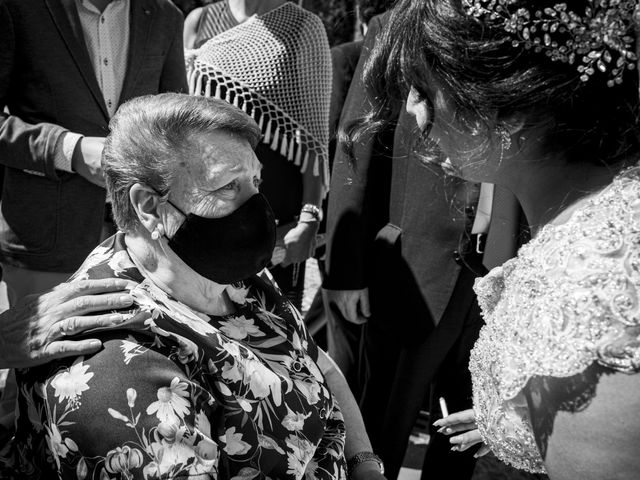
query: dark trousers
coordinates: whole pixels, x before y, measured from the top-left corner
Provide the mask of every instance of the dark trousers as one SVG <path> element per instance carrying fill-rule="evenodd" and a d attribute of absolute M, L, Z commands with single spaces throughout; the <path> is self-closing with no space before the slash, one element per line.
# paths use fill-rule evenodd
<path fill-rule="evenodd" d="M 363 358 L 364 340 L 364 326 L 351 323 L 342 315 L 336 304 L 325 305 L 325 314 L 327 318 L 327 342 L 329 355 L 341 370 L 357 402 L 361 398 L 365 375 Z"/>
<path fill-rule="evenodd" d="M 430 416 L 431 423 L 442 417 L 438 400 L 441 397 L 445 399 L 450 413 L 472 408 L 471 376 L 468 369 L 469 357 L 470 352 L 476 340 L 482 324 L 479 308 L 475 299 L 463 325 L 463 329 L 458 339 L 444 359 L 437 372 L 431 387 Z M 436 428 L 431 425 L 429 430 L 430 440 L 424 459 L 421 480 L 443 479 L 470 479 L 474 471 L 476 460 L 473 456 L 478 448 L 473 448 L 464 452 L 452 452 L 448 436 L 437 433 Z"/>
<path fill-rule="evenodd" d="M 470 376 L 468 370 L 469 353 L 477 337 L 482 324 L 479 307 L 472 289 L 475 278 L 486 272 L 481 266 L 479 255 L 473 254 L 466 258 L 451 298 L 440 323 L 425 339 L 417 341 L 405 332 L 405 340 L 397 340 L 390 332 L 394 318 L 381 319 L 372 317 L 365 327 L 365 352 L 367 368 L 367 376 L 361 401 L 361 410 L 374 450 L 384 461 L 386 468 L 385 476 L 390 480 L 396 480 L 403 461 L 411 431 L 433 385 L 435 394 L 446 398 L 450 412 L 466 409 L 472 406 Z M 432 436 L 424 461 L 422 479 L 448 479 L 463 480 L 471 478 L 475 464 L 472 452 L 452 452 L 447 438 L 432 431 Z M 438 417 L 433 415 L 430 421 L 435 421 Z M 388 299 L 401 302 L 403 299 Z"/>

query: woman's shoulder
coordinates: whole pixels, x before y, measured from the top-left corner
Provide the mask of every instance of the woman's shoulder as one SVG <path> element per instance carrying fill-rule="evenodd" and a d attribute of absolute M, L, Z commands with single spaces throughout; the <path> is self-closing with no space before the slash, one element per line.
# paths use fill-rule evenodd
<path fill-rule="evenodd" d="M 99 352 L 88 356 L 69 357 L 53 361 L 45 365 L 24 370 L 20 374 L 20 381 L 25 384 L 39 384 L 45 388 L 51 388 L 56 398 L 68 387 L 69 381 L 73 384 L 81 380 L 84 384 L 76 384 L 77 392 L 72 396 L 79 395 L 93 385 L 98 389 L 107 388 L 115 377 L 124 382 L 126 378 L 155 382 L 153 374 L 139 379 L 139 369 L 143 366 L 157 372 L 170 370 L 172 375 L 181 373 L 176 354 L 181 347 L 179 343 L 168 338 L 161 338 L 148 332 L 134 332 L 123 329 L 91 333 L 92 337 L 100 339 L 103 346 Z M 64 400 L 64 394 L 60 401 Z"/>
<path fill-rule="evenodd" d="M 318 25 L 323 25 L 322 21 L 319 15 L 292 2 L 286 2 L 282 8 L 289 12 L 294 11 L 302 18 L 311 23 Z"/>
<path fill-rule="evenodd" d="M 587 201 L 564 224 L 547 226 L 512 259 L 477 283 L 476 289 L 492 338 L 493 347 L 503 350 L 505 362 L 511 364 L 507 370 L 525 372 L 518 380 L 510 377 L 508 392 L 515 394 L 531 374 L 563 376 L 579 373 L 595 361 L 612 368 L 624 371 L 640 371 L 640 343 L 636 340 L 640 329 L 640 175 L 640 169 L 631 169 L 618 176 L 611 185 Z M 514 338 L 518 339 L 517 345 L 512 345 Z"/>
<path fill-rule="evenodd" d="M 622 173 L 607 187 L 599 193 L 591 197 L 575 210 L 569 219 L 561 225 L 548 225 L 530 244 L 525 246 L 512 268 L 514 281 L 521 281 L 521 287 L 531 287 L 525 283 L 527 276 L 538 279 L 538 302 L 553 302 L 562 309 L 565 315 L 574 312 L 576 320 L 592 319 L 602 326 L 640 326 L 640 305 L 637 299 L 640 282 L 640 169 L 635 168 Z"/>
<path fill-rule="evenodd" d="M 199 458 L 202 448 L 215 449 L 210 429 L 204 429 L 216 407 L 215 399 L 193 371 L 178 346 L 167 340 L 142 334 L 114 331 L 102 335 L 103 349 L 95 355 L 77 357 L 20 373 L 17 378 L 20 394 L 18 424 L 19 433 L 13 446 L 30 453 L 30 457 L 20 460 L 23 468 L 80 472 L 77 476 L 97 477 L 104 468 L 113 474 L 139 468 L 150 469 L 159 468 L 163 451 L 167 452 L 167 442 L 180 443 L 179 456 L 162 468 L 188 469 L 197 463 L 205 473 L 212 473 L 213 461 L 209 457 Z M 183 434 L 190 442 L 176 441 Z M 47 455 L 56 462 L 52 465 Z"/>
<path fill-rule="evenodd" d="M 131 280 L 134 284 L 142 281 L 143 277 L 129 255 L 125 242 L 125 233 L 119 232 L 107 239 L 91 251 L 81 266 L 71 277 L 68 281 L 71 282 L 86 279 L 121 278 Z"/>
<path fill-rule="evenodd" d="M 640 174 L 638 169 L 631 169 L 618 176 L 608 187 L 579 205 L 565 223 L 547 226 L 512 259 L 476 283 L 476 289 L 486 322 L 471 354 L 470 364 L 474 385 L 474 406 L 483 438 L 501 459 L 520 468 L 541 472 L 544 468 L 531 428 L 523 390 L 532 379 L 564 379 L 582 374 L 595 364 L 610 371 L 640 372 L 640 303 Z M 513 432 L 507 439 L 505 431 Z"/>
<path fill-rule="evenodd" d="M 195 48 L 195 43 L 198 33 L 198 28 L 200 24 L 204 7 L 198 7 L 190 12 L 185 18 L 184 22 L 183 33 L 183 42 L 185 49 L 191 49 Z"/>
<path fill-rule="evenodd" d="M 321 18 L 316 14 L 292 2 L 286 2 L 281 6 L 271 11 L 275 18 L 278 18 L 282 21 L 292 26 L 298 25 L 301 29 L 301 33 L 305 33 L 308 35 L 323 35 L 326 40 L 326 30 Z"/>

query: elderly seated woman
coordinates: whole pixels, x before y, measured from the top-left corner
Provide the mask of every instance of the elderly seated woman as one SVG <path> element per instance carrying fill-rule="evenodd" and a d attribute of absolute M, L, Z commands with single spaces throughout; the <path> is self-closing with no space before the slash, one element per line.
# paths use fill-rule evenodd
<path fill-rule="evenodd" d="M 351 461 L 352 478 L 383 478 L 365 432 L 358 411 L 342 377 L 306 331 L 299 314 L 281 294 L 264 269 L 272 253 L 275 238 L 273 213 L 258 189 L 261 167 L 253 151 L 261 132 L 245 113 L 221 101 L 173 93 L 130 100 L 113 118 L 102 161 L 119 233 L 96 248 L 69 282 L 113 277 L 130 280 L 136 308 L 150 313 L 145 331 L 121 328 L 98 334 L 105 348 L 93 356 L 81 356 L 18 372 L 20 390 L 18 432 L 12 445 L 13 465 L 1 473 L 19 478 L 119 479 L 192 478 L 279 479 L 292 478 L 345 479 L 347 458 Z"/>

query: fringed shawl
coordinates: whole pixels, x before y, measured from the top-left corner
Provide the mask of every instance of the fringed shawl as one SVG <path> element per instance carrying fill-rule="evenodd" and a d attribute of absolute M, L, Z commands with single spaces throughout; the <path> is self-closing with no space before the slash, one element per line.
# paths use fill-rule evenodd
<path fill-rule="evenodd" d="M 332 80 L 332 71 L 330 51 L 324 26 L 317 16 L 291 3 L 287 3 L 261 16 L 254 16 L 245 22 L 217 35 L 193 52 L 189 70 L 189 85 L 191 94 L 210 96 L 225 100 L 242 109 L 254 118 L 263 132 L 263 142 L 300 167 L 303 173 L 309 166 L 310 159 L 314 159 L 312 167 L 315 175 L 320 175 L 326 189 L 329 184 L 328 150 L 329 130 L 329 111 Z"/>

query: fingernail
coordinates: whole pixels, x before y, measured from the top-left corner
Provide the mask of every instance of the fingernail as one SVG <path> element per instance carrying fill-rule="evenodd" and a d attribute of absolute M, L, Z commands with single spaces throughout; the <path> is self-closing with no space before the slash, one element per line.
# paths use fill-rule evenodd
<path fill-rule="evenodd" d="M 89 343 L 89 348 L 93 350 L 97 350 L 101 348 L 102 346 L 102 342 L 99 340 L 91 340 Z"/>
<path fill-rule="evenodd" d="M 125 322 L 126 318 L 122 315 L 117 314 L 109 317 L 108 320 L 111 325 L 119 325 Z"/>
<path fill-rule="evenodd" d="M 133 301 L 133 297 L 130 295 L 123 295 L 118 298 L 119 302 L 124 303 L 132 303 Z"/>

